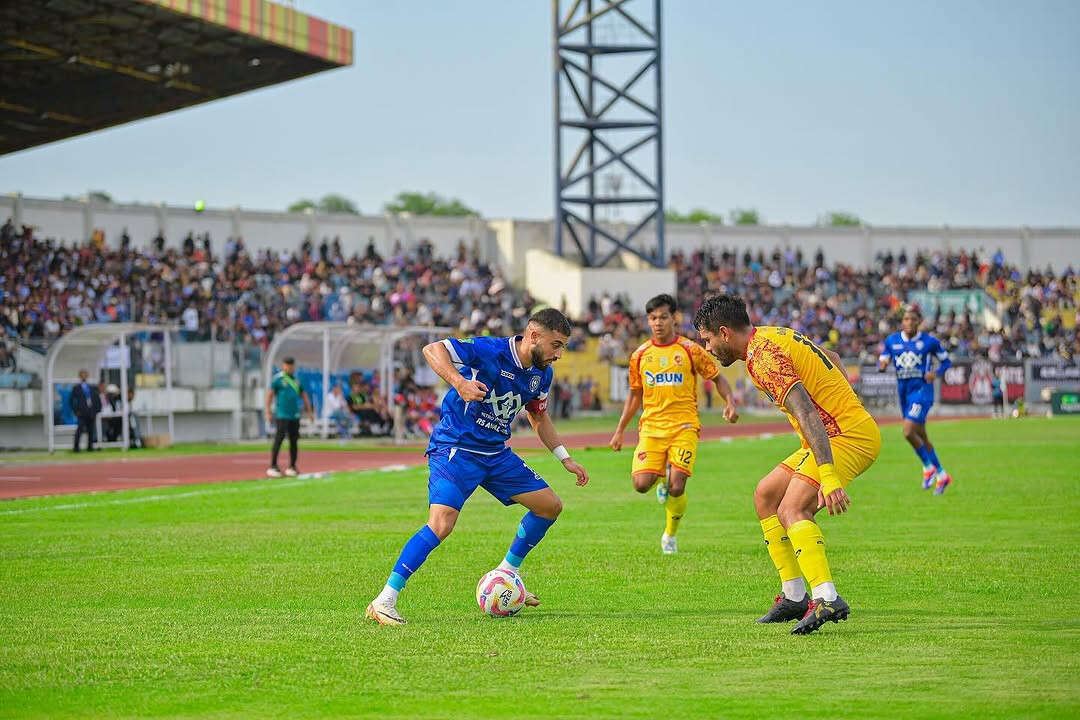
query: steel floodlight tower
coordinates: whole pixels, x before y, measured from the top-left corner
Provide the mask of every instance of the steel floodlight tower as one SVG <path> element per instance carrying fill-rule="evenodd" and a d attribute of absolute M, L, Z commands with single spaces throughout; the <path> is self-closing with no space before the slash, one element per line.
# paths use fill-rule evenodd
<path fill-rule="evenodd" d="M 564 231 L 574 243 L 586 266 L 603 266 L 622 250 L 629 251 L 658 266 L 665 266 L 661 50 L 661 0 L 552 0 L 554 43 L 554 93 L 555 241 L 557 254 L 564 254 Z M 628 211 L 627 223 L 599 225 L 597 206 Z M 655 230 L 654 244 L 635 247 L 631 241 L 641 245 L 646 227 Z M 598 183 L 598 172 L 608 169 L 626 174 L 608 177 L 612 182 Z M 623 176 L 633 185 L 626 195 L 619 195 Z M 609 241 L 603 249 L 597 247 L 598 237 Z"/>

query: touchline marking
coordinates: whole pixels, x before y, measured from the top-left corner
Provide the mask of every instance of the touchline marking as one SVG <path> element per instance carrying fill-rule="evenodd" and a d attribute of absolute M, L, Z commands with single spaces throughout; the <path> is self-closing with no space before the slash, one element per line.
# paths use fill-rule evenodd
<path fill-rule="evenodd" d="M 0 476 L 0 481 L 7 481 L 28 482 L 39 481 L 41 477 L 35 476 L 23 476 L 11 475 L 9 476 Z"/>
<path fill-rule="evenodd" d="M 73 503 L 0 511 L 0 515 L 12 515 L 55 510 L 68 510 L 143 503 L 238 492 L 249 490 L 269 490 L 295 487 L 310 484 L 314 482 L 330 482 L 336 479 L 334 473 L 309 473 L 299 477 L 295 480 L 284 482 L 270 483 L 265 481 L 245 482 L 239 486 L 218 487 L 172 494 L 151 495 L 93 503 L 89 502 Z M 369 474 L 375 471 L 369 470 L 355 471 L 361 474 Z"/>

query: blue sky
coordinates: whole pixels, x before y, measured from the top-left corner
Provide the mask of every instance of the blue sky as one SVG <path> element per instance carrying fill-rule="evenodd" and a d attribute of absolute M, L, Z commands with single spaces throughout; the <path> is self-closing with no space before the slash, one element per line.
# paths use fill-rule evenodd
<path fill-rule="evenodd" d="M 1080 225 L 1080 2 L 996 1 L 747 2 L 667 0 L 664 11 L 666 205 L 684 210 L 696 205 L 724 213 L 734 207 L 757 207 L 766 222 L 808 224 L 828 210 L 851 210 L 873 224 Z M 118 200 L 188 204 L 201 197 L 211 206 L 283 209 L 294 199 L 340 191 L 370 214 L 402 189 L 432 190 L 460 198 L 489 217 L 546 218 L 552 216 L 552 104 L 550 3 L 545 0 L 420 1 L 296 0 L 296 8 L 350 27 L 355 31 L 355 64 L 349 68 L 0 158 L 0 191 L 54 197 L 102 188 Z"/>

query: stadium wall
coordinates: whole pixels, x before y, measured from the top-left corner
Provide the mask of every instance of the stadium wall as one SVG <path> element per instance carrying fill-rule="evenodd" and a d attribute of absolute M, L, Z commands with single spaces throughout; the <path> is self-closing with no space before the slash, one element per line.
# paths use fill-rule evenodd
<path fill-rule="evenodd" d="M 0 222 L 10 217 L 17 226 L 24 224 L 34 226 L 39 236 L 67 242 L 86 242 L 96 229 L 103 231 L 106 246 L 119 247 L 125 227 L 135 248 L 149 248 L 158 232 L 163 233 L 167 247 L 180 247 L 189 231 L 197 235 L 209 232 L 216 252 L 220 252 L 229 237 L 242 237 L 249 250 L 295 251 L 306 236 L 316 244 L 339 237 L 345 254 L 363 253 L 370 241 L 384 258 L 390 256 L 397 242 L 407 251 L 426 241 L 432 243 L 436 256 L 456 256 L 460 244 L 486 262 L 497 262 L 495 235 L 484 219 L 469 217 L 424 217 L 393 214 L 372 216 L 342 214 L 270 212 L 235 209 L 206 209 L 202 211 L 165 205 L 118 204 L 89 201 L 29 198 L 16 194 L 0 196 Z"/>
<path fill-rule="evenodd" d="M 528 250 L 526 264 L 526 288 L 531 295 L 556 308 L 564 307 L 571 317 L 579 318 L 583 316 L 592 297 L 600 298 L 605 292 L 612 297 L 622 296 L 629 299 L 631 311 L 642 312 L 648 299 L 660 293 L 674 294 L 676 287 L 676 274 L 674 270 L 652 268 L 636 270 L 616 268 L 588 268 L 558 256 L 547 250 L 533 248 Z"/>
<path fill-rule="evenodd" d="M 267 212 L 239 209 L 207 209 L 203 211 L 164 205 L 119 204 L 31 198 L 16 194 L 0 196 L 0 221 L 11 216 L 16 224 L 34 225 L 41 236 L 82 243 L 98 228 L 104 232 L 106 245 L 117 247 L 125 227 L 136 247 L 148 247 L 159 230 L 165 234 L 167 246 L 178 247 L 188 232 L 209 232 L 218 251 L 229 236 L 242 236 L 250 250 L 294 251 L 306 235 L 316 243 L 339 236 L 345 253 L 363 252 L 370 241 L 383 256 L 390 256 L 396 243 L 409 250 L 425 240 L 431 242 L 437 256 L 454 256 L 461 244 L 484 261 L 497 264 L 513 285 L 527 285 L 526 265 L 529 249 L 553 250 L 552 221 L 387 215 Z M 859 268 L 869 267 L 877 254 L 886 250 L 976 250 L 991 254 L 1001 249 L 1008 261 L 1024 269 L 1080 265 L 1080 228 L 974 227 L 865 227 L 845 228 L 776 225 L 750 226 L 668 223 L 666 240 L 669 251 L 693 252 L 705 248 L 772 252 L 773 248 L 800 247 L 809 258 L 821 247 L 829 263 L 840 262 Z M 652 252 L 644 239 L 635 244 L 638 250 Z M 574 261 L 578 256 L 568 250 L 566 257 Z M 608 229 L 626 231 L 618 223 Z M 638 237 L 650 237 L 648 227 Z"/>

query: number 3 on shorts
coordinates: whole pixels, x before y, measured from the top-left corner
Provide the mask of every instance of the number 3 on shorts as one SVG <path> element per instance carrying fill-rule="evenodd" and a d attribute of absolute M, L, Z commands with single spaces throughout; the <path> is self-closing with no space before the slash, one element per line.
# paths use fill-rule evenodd
<path fill-rule="evenodd" d="M 921 403 L 914 403 L 910 406 L 909 415 L 918 416 L 921 412 Z"/>

